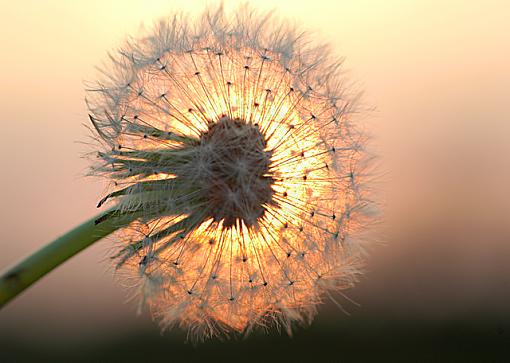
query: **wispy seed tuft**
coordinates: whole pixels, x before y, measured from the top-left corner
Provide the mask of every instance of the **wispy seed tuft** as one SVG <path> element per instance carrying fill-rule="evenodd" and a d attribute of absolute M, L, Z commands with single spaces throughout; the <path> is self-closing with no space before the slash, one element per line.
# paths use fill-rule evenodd
<path fill-rule="evenodd" d="M 286 23 L 243 7 L 229 15 L 221 9 L 206 12 L 196 19 L 178 15 L 162 20 L 149 35 L 129 41 L 111 57 L 101 79 L 88 90 L 87 101 L 94 133 L 100 147 L 91 174 L 104 176 L 112 182 L 112 190 L 97 204 L 113 203 L 116 215 L 138 213 L 141 217 L 117 234 L 119 245 L 112 257 L 118 270 L 133 280 L 143 308 L 147 304 L 165 329 L 177 325 L 202 338 L 229 331 L 249 331 L 254 327 L 272 322 L 290 332 L 292 322 L 310 322 L 323 296 L 331 290 L 348 288 L 356 281 L 363 258 L 362 250 L 355 237 L 367 220 L 366 209 L 369 204 L 364 183 L 365 135 L 352 124 L 357 102 L 340 73 L 342 62 L 332 57 L 324 45 L 313 47 L 305 35 Z"/>

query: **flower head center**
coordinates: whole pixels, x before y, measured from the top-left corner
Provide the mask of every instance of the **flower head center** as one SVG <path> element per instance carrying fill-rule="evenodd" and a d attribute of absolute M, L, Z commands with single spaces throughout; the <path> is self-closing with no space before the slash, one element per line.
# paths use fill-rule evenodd
<path fill-rule="evenodd" d="M 269 168 L 271 152 L 266 150 L 267 144 L 264 136 L 256 124 L 248 123 L 242 120 L 223 117 L 216 123 L 210 124 L 208 130 L 201 135 L 200 144 L 203 150 L 202 157 L 207 167 L 199 181 L 203 198 L 208 201 L 207 214 L 217 221 L 223 220 L 224 227 L 230 227 L 241 221 L 249 226 L 255 224 L 265 211 L 265 205 L 271 203 L 273 192 L 273 179 L 269 174 Z"/>

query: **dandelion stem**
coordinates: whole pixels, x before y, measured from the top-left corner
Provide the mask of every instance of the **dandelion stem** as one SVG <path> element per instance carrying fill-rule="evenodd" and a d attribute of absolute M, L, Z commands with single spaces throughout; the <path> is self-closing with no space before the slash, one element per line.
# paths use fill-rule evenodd
<path fill-rule="evenodd" d="M 0 309 L 4 306 L 11 300 L 27 288 L 49 272 L 76 254 L 102 238 L 110 234 L 119 228 L 127 225 L 134 220 L 139 217 L 138 213 L 130 213 L 114 216 L 104 219 L 103 217 L 111 212 L 111 210 L 92 218 L 41 248 L 37 251 L 0 275 Z"/>

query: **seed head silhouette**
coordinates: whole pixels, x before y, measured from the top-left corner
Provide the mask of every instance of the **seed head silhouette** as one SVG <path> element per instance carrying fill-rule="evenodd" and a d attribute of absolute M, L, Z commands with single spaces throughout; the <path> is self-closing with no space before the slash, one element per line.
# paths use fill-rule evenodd
<path fill-rule="evenodd" d="M 271 16 L 262 16 L 246 7 L 229 14 L 220 8 L 193 20 L 179 14 L 160 22 L 150 35 L 129 41 L 111 57 L 100 80 L 88 90 L 87 101 L 94 133 L 100 149 L 91 172 L 111 180 L 111 191 L 98 204 L 112 203 L 116 215 L 136 213 L 141 217 L 115 234 L 118 242 L 112 257 L 118 270 L 135 290 L 142 308 L 147 305 L 165 329 L 178 324 L 195 336 L 206 337 L 229 331 L 246 332 L 259 325 L 275 324 L 290 332 L 292 323 L 310 321 L 323 297 L 331 291 L 348 288 L 356 281 L 363 258 L 363 249 L 354 236 L 365 225 L 367 201 L 363 167 L 365 136 L 352 122 L 357 109 L 356 98 L 342 75 L 342 62 L 331 56 L 326 45 L 313 46 L 308 37 L 294 27 Z"/>

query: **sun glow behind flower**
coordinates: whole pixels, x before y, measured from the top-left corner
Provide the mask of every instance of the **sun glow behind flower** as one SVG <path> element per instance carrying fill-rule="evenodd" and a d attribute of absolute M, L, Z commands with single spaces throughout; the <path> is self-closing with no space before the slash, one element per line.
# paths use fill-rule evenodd
<path fill-rule="evenodd" d="M 363 182 L 364 135 L 349 122 L 356 105 L 339 72 L 341 63 L 331 58 L 326 47 L 310 47 L 302 35 L 288 25 L 243 9 L 233 14 L 220 11 L 206 12 L 197 23 L 180 16 L 161 22 L 151 36 L 129 42 L 112 60 L 112 69 L 104 70 L 105 78 L 90 90 L 89 105 L 92 123 L 103 147 L 93 172 L 113 179 L 113 192 L 101 200 L 100 205 L 116 197 L 116 214 L 142 212 L 143 216 L 119 233 L 120 246 L 114 255 L 118 269 L 126 275 L 165 327 L 178 324 L 201 335 L 212 335 L 222 329 L 244 331 L 256 325 L 274 321 L 289 330 L 292 321 L 308 321 L 313 315 L 324 291 L 347 288 L 355 282 L 362 255 L 361 247 L 349 237 L 365 222 L 364 210 L 367 204 Z"/>

